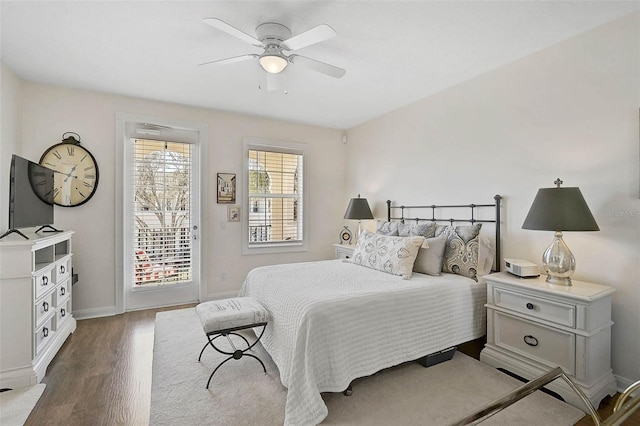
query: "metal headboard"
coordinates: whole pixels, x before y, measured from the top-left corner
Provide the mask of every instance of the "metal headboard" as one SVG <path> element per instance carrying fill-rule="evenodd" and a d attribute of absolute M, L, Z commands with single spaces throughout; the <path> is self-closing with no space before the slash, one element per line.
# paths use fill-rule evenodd
<path fill-rule="evenodd" d="M 399 220 L 404 223 L 405 220 L 441 222 L 449 222 L 452 226 L 454 222 L 468 222 L 472 224 L 479 223 L 495 223 L 495 268 L 496 272 L 500 271 L 501 263 L 501 221 L 500 217 L 501 203 L 502 195 L 494 195 L 495 204 L 474 204 L 452 205 L 428 205 L 396 206 L 391 205 L 391 200 L 387 200 L 387 221 L 395 220 Z M 436 217 L 436 209 L 470 209 L 470 215 L 465 218 L 442 218 Z M 476 208 L 494 208 L 495 212 L 494 219 L 477 219 L 475 216 Z M 416 209 L 431 209 L 431 217 L 412 217 L 414 218 L 405 217 L 405 210 L 413 210 Z M 396 211 L 400 209 L 400 217 L 392 215 L 392 210 Z"/>

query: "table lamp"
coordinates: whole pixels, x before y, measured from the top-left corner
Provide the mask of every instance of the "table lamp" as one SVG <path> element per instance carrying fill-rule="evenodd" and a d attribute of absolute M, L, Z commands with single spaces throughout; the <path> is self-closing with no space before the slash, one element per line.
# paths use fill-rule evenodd
<path fill-rule="evenodd" d="M 350 201 L 347 209 L 344 216 L 344 219 L 357 220 L 359 221 L 357 237 L 361 235 L 362 229 L 361 221 L 374 218 L 370 208 L 366 199 L 365 198 L 361 198 L 359 193 L 357 198 L 352 198 Z"/>
<path fill-rule="evenodd" d="M 555 235 L 553 241 L 543 254 L 543 267 L 547 275 L 547 283 L 558 285 L 571 286 L 571 277 L 575 271 L 575 258 L 563 239 L 562 231 L 599 231 L 599 228 L 579 188 L 575 187 L 560 188 L 563 181 L 558 178 L 554 183 L 556 187 L 539 189 L 522 227 L 523 229 L 555 231 Z"/>

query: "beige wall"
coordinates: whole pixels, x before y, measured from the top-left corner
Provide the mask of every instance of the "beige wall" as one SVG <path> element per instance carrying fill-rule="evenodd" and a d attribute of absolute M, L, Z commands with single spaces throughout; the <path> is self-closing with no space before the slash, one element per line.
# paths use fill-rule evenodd
<path fill-rule="evenodd" d="M 81 141 L 96 157 L 100 171 L 98 191 L 88 203 L 74 208 L 55 207 L 55 223 L 60 229 L 74 229 L 74 267 L 80 278 L 74 289 L 74 312 L 79 318 L 113 314 L 115 307 L 115 163 L 115 114 L 121 112 L 208 124 L 208 157 L 205 174 L 208 184 L 209 210 L 204 212 L 206 258 L 203 262 L 208 279 L 205 292 L 209 297 L 238 291 L 249 269 L 267 264 L 325 259 L 333 257 L 332 243 L 337 242 L 344 206 L 335 200 L 343 190 L 346 162 L 341 131 L 228 113 L 104 94 L 22 82 L 21 107 L 12 112 L 22 114 L 20 131 L 22 143 L 22 155 L 36 162 L 48 146 L 60 142 L 63 132 L 72 131 L 81 135 Z M 301 142 L 308 145 L 309 200 L 310 240 L 309 251 L 289 254 L 242 256 L 241 251 L 241 223 L 227 223 L 227 205 L 216 204 L 216 172 L 233 172 L 241 180 L 243 163 L 242 140 L 246 136 Z M 6 210 L 7 201 L 0 200 L 0 210 Z M 3 232 L 8 223 L 5 219 L 0 225 Z M 247 206 L 242 206 L 244 215 Z"/>
<path fill-rule="evenodd" d="M 385 217 L 384 200 L 389 198 L 403 204 L 491 202 L 494 194 L 504 195 L 503 256 L 532 260 L 541 265 L 541 254 L 554 238 L 551 232 L 521 230 L 522 224 L 538 188 L 553 186 L 554 179 L 561 176 L 565 186 L 580 187 L 601 229 L 593 233 L 565 233 L 565 240 L 576 256 L 577 268 L 575 278 L 610 285 L 617 289 L 613 304 L 613 370 L 623 382 L 640 379 L 640 230 L 639 169 L 640 46 L 640 14 L 635 14 L 594 30 L 352 129 L 348 132 L 350 164 L 347 173 L 347 188 L 368 198 L 377 217 Z"/>
<path fill-rule="evenodd" d="M 8 210 L 9 172 L 12 153 L 13 154 L 21 155 L 20 132 L 21 89 L 22 85 L 21 80 L 7 67 L 0 60 L 0 156 L 0 235 L 5 232 L 8 227 Z"/>

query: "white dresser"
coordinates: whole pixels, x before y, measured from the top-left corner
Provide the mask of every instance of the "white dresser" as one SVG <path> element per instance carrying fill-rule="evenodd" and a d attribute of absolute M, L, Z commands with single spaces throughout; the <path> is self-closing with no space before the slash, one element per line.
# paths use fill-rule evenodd
<path fill-rule="evenodd" d="M 570 375 L 596 408 L 606 395 L 614 395 L 616 391 L 616 382 L 610 366 L 611 352 L 611 299 L 615 290 L 608 286 L 576 281 L 569 288 L 545 283 L 545 276 L 524 279 L 502 272 L 487 276 L 487 343 L 480 355 L 480 360 L 497 368 L 502 368 L 526 379 L 532 379 L 559 365 L 569 375 Z M 579 398 L 562 379 L 558 379 L 546 386 L 550 390 L 556 392 L 569 403 L 585 411 L 585 407 Z"/>
<path fill-rule="evenodd" d="M 45 375 L 47 367 L 69 335 L 75 331 L 76 322 L 72 314 L 72 231 L 53 234 L 41 234 L 25 233 L 31 239 L 27 240 L 14 233 L 0 240 L 0 388 L 15 388 L 39 383 Z"/>

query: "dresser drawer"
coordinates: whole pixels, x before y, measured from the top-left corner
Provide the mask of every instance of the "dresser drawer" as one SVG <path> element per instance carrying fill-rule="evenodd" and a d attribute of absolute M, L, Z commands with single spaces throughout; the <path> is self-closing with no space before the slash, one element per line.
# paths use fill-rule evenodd
<path fill-rule="evenodd" d="M 509 290 L 498 287 L 494 287 L 494 304 L 497 306 L 544 320 L 568 327 L 575 328 L 576 324 L 576 306 L 570 304 L 562 303 Z"/>
<path fill-rule="evenodd" d="M 59 283 L 69 278 L 71 273 L 71 257 L 67 256 L 59 261 L 55 264 L 56 283 Z"/>
<path fill-rule="evenodd" d="M 57 313 L 56 330 L 60 329 L 64 321 L 71 317 L 72 308 L 71 303 L 72 303 L 70 299 L 67 299 L 62 305 L 58 305 L 57 309 Z"/>
<path fill-rule="evenodd" d="M 65 301 L 69 299 L 71 295 L 71 280 L 68 279 L 56 287 L 55 298 L 54 302 L 56 306 L 61 306 Z"/>
<path fill-rule="evenodd" d="M 35 356 L 38 356 L 41 352 L 53 338 L 54 334 L 53 323 L 56 316 L 51 316 L 44 324 L 36 329 L 35 334 Z"/>
<path fill-rule="evenodd" d="M 53 293 L 50 293 L 42 299 L 36 302 L 34 308 L 35 314 L 35 326 L 37 327 L 41 325 L 50 313 L 54 310 L 53 297 Z"/>
<path fill-rule="evenodd" d="M 575 353 L 576 339 L 574 334 L 528 321 L 497 311 L 493 311 L 494 319 L 494 337 L 496 345 L 536 360 L 551 367 L 558 366 L 562 367 L 564 371 L 571 375 L 575 375 Z"/>
<path fill-rule="evenodd" d="M 34 276 L 33 281 L 35 297 L 36 299 L 40 297 L 53 287 L 55 283 L 53 281 L 53 272 L 54 268 L 48 268 L 41 271 L 36 275 Z"/>

